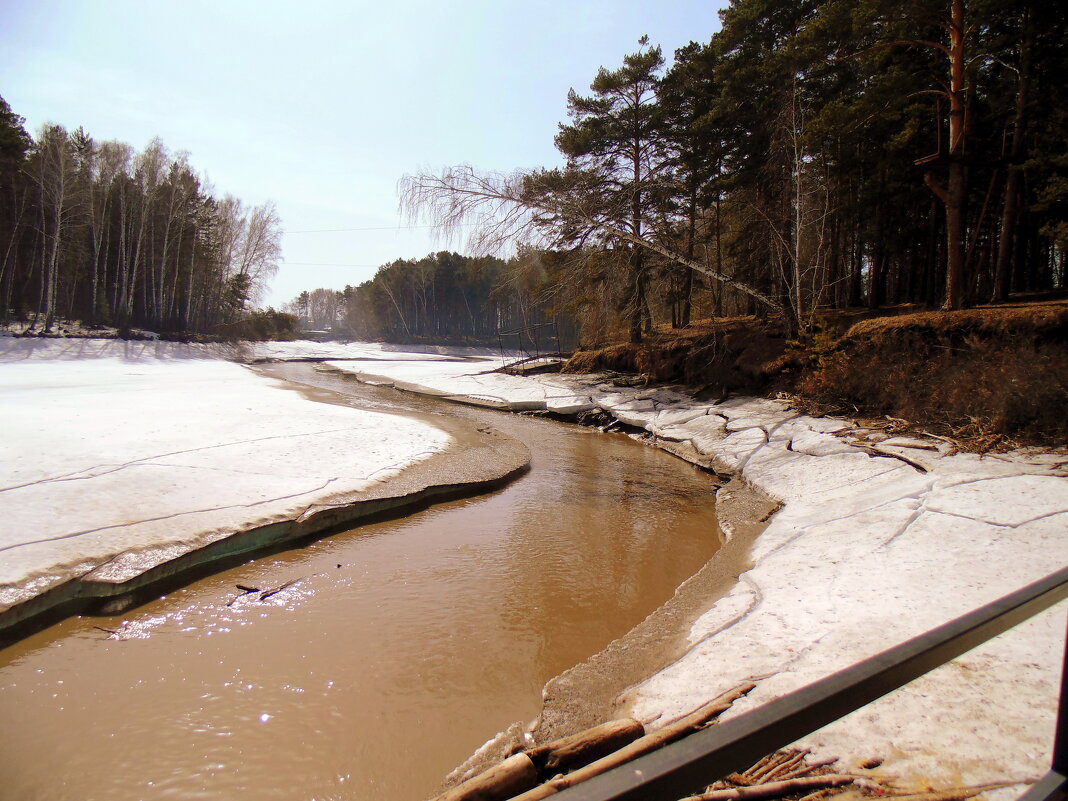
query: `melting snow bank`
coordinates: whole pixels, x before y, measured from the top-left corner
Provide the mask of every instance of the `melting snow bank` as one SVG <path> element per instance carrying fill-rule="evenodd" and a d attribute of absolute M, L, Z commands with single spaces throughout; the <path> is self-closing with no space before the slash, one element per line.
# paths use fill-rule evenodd
<path fill-rule="evenodd" d="M 4 421 L 4 457 L 0 470 L 0 632 L 83 606 L 86 599 L 117 596 L 112 613 L 131 602 L 133 593 L 204 564 L 287 542 L 358 518 L 493 483 L 526 467 L 528 455 L 522 445 L 491 431 L 472 432 L 457 449 L 446 431 L 408 418 L 307 401 L 297 393 L 232 362 L 234 350 L 225 347 L 103 340 L 45 340 L 4 338 L 0 343 L 0 415 Z"/>
<path fill-rule="evenodd" d="M 752 548 L 748 565 L 733 589 L 693 622 L 684 655 L 667 668 L 629 688 L 617 702 L 639 718 L 669 720 L 748 678 L 760 677 L 759 687 L 730 714 L 740 713 L 919 634 L 1050 573 L 1068 562 L 1068 489 L 1063 456 L 1031 451 L 985 457 L 954 453 L 939 440 L 890 439 L 874 448 L 846 441 L 847 422 L 798 415 L 782 402 L 749 398 L 707 404 L 676 390 L 621 388 L 584 376 L 515 377 L 480 373 L 483 367 L 424 359 L 394 360 L 379 348 L 374 364 L 348 360 L 331 365 L 365 380 L 457 400 L 515 410 L 543 410 L 569 416 L 601 409 L 629 426 L 646 430 L 649 440 L 695 462 L 738 476 L 784 504 Z M 1033 780 L 1048 770 L 1064 641 L 1066 604 L 1059 606 L 806 739 L 816 757 L 837 756 L 855 765 L 873 759 L 886 760 L 881 770 L 923 787 Z M 1020 787 L 986 794 L 1014 798 Z"/>

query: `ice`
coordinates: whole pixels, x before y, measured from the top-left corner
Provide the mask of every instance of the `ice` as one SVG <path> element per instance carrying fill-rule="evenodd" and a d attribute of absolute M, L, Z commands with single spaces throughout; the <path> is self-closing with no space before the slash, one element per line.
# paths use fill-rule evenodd
<path fill-rule="evenodd" d="M 230 349 L 163 343 L 80 340 L 4 339 L 0 355 L 0 417 L 5 420 L 0 480 L 0 611 L 80 575 L 115 583 L 237 532 L 297 520 L 319 506 L 346 503 L 449 445 L 447 433 L 419 421 L 309 401 L 241 365 L 221 359 Z"/>

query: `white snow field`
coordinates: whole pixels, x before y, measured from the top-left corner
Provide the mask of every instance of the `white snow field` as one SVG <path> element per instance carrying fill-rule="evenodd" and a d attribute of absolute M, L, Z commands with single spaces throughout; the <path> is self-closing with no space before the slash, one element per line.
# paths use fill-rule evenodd
<path fill-rule="evenodd" d="M 478 374 L 488 367 L 412 359 L 392 361 L 335 361 L 332 366 L 368 381 L 513 410 L 548 409 L 570 414 L 598 408 L 653 435 L 658 443 L 690 459 L 739 476 L 784 504 L 753 548 L 751 564 L 732 591 L 692 625 L 689 652 L 672 666 L 634 687 L 622 699 L 636 718 L 668 720 L 751 677 L 760 677 L 758 688 L 731 712 L 738 714 L 926 631 L 1068 565 L 1068 457 L 1032 450 L 985 456 L 953 452 L 947 443 L 928 437 L 887 439 L 876 446 L 851 444 L 848 421 L 801 416 L 780 401 L 742 397 L 711 405 L 672 390 L 620 388 L 587 376 L 538 376 L 531 378 Z M 989 798 L 1013 798 L 1049 768 L 1068 606 L 1064 603 L 804 740 L 817 757 L 839 756 L 854 768 L 871 759 L 886 760 L 876 773 L 894 776 L 907 789 L 1014 782 L 1020 785 L 986 793 Z"/>
<path fill-rule="evenodd" d="M 307 520 L 320 511 L 353 503 L 406 468 L 446 448 L 451 438 L 439 429 L 415 420 L 311 401 L 237 363 L 219 357 L 233 354 L 228 348 L 114 340 L 0 338 L 0 419 L 4 420 L 0 468 L 0 613 L 69 581 L 120 584 L 153 568 L 240 532 Z"/>

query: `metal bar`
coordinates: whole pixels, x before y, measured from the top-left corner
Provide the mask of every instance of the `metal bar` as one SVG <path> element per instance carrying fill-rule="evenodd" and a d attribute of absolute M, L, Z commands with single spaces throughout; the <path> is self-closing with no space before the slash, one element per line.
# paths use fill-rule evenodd
<path fill-rule="evenodd" d="M 1052 770 L 1062 775 L 1068 775 L 1068 633 L 1066 633 L 1065 654 L 1062 671 L 1059 702 L 1052 765 Z"/>
<path fill-rule="evenodd" d="M 1059 801 L 1065 798 L 1066 780 L 1065 776 L 1055 771 L 1050 771 L 1017 800 L 1020 801 Z"/>
<path fill-rule="evenodd" d="M 981 644 L 1068 597 L 1068 567 L 930 631 L 735 718 L 693 734 L 673 744 L 559 793 L 560 801 L 672 801 L 735 771 L 744 770 L 761 758 L 817 730 Z"/>

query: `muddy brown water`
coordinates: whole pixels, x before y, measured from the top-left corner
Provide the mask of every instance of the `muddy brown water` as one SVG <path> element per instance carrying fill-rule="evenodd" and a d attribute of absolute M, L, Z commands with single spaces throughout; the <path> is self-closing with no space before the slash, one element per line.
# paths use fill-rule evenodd
<path fill-rule="evenodd" d="M 710 477 L 673 457 L 620 436 L 538 419 L 461 406 L 364 385 L 301 363 L 270 368 L 273 374 L 345 394 L 348 400 L 319 392 L 318 399 L 457 423 L 490 425 L 526 443 L 533 456 L 530 472 L 493 494 L 442 504 L 404 518 L 366 525 L 214 575 L 117 618 L 72 618 L 0 652 L 0 799 L 24 801 L 170 799 L 422 799 L 433 793 L 445 774 L 510 723 L 537 716 L 544 682 L 595 653 L 640 622 L 709 558 L 719 544 Z M 299 582 L 261 601 L 258 592 L 240 596 L 236 584 L 268 590 L 299 578 Z"/>

